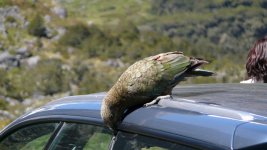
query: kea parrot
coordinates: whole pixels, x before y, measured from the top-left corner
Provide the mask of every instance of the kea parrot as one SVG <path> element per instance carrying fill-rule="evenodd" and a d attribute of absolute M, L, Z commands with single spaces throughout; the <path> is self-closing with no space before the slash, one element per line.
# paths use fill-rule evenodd
<path fill-rule="evenodd" d="M 148 57 L 136 62 L 132 65 L 120 76 L 118 80 L 108 92 L 103 101 L 101 105 L 101 116 L 103 120 L 105 125 L 111 129 L 112 131 L 116 131 L 119 124 L 122 120 L 127 111 L 131 108 L 149 103 L 159 97 L 167 95 L 171 95 L 172 90 L 179 82 L 184 80 L 185 77 L 196 76 L 211 76 L 214 72 L 198 69 L 200 65 L 208 63 L 208 61 L 201 59 L 185 56 L 182 52 L 174 51 L 176 52 L 169 52 L 163 53 L 153 56 Z"/>

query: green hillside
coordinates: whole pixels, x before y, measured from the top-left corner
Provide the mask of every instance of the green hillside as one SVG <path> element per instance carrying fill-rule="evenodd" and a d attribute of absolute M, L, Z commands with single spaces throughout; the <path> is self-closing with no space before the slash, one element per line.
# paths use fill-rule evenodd
<path fill-rule="evenodd" d="M 187 55 L 204 58 L 212 62 L 204 68 L 216 71 L 216 76 L 209 78 L 201 77 L 187 80 L 181 84 L 200 83 L 226 83 L 239 82 L 246 77 L 244 65 L 246 61 L 247 52 L 256 39 L 265 36 L 267 32 L 267 2 L 263 0 L 250 1 L 246 0 L 197 0 L 147 0 L 143 1 L 139 0 L 50 0 L 43 1 L 38 0 L 0 0 L 0 111 L 4 117 L 0 118 L 4 125 L 22 113 L 57 97 L 80 94 L 86 94 L 94 92 L 106 91 L 110 88 L 119 76 L 131 63 L 142 58 L 162 52 L 181 50 Z"/>

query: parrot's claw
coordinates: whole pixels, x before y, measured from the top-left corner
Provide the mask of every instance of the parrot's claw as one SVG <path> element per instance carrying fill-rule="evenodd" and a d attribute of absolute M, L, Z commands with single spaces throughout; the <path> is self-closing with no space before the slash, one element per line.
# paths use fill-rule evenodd
<path fill-rule="evenodd" d="M 148 103 L 144 104 L 144 107 L 148 107 L 153 105 L 158 104 L 159 101 L 163 99 L 172 99 L 172 96 L 170 95 L 166 95 L 162 96 L 159 96 L 155 99 Z"/>

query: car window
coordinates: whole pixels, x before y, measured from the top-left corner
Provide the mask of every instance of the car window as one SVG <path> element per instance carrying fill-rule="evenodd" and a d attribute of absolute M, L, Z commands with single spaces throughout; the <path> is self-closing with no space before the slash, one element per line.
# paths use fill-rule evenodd
<path fill-rule="evenodd" d="M 59 123 L 45 123 L 41 124 L 37 124 L 28 126 L 20 129 L 11 134 L 4 139 L 0 144 L 0 149 L 3 150 L 41 150 L 45 147 L 47 142 L 52 134 L 55 130 L 58 124 Z"/>
<path fill-rule="evenodd" d="M 55 150 L 94 150 L 107 150 L 109 146 L 112 136 L 111 132 L 107 129 L 102 127 L 91 125 L 85 124 L 69 123 L 65 123 L 62 127 L 55 139 L 50 147 L 50 149 Z"/>
<path fill-rule="evenodd" d="M 182 145 L 175 143 L 169 142 L 167 141 L 154 138 L 140 135 L 136 134 L 127 133 L 119 132 L 117 136 L 116 142 L 114 145 L 114 150 L 197 150 L 194 148 L 190 147 L 183 145 Z"/>

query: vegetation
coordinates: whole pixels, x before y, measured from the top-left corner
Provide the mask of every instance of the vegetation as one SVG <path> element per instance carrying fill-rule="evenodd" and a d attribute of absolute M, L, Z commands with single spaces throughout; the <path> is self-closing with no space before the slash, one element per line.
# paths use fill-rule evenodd
<path fill-rule="evenodd" d="M 4 99 L 0 98 L 0 109 L 2 110 L 6 110 L 7 109 L 7 105 L 8 105 L 6 101 Z"/>
<path fill-rule="evenodd" d="M 119 76 L 131 63 L 148 56 L 163 52 L 180 50 L 186 54 L 207 59 L 212 63 L 204 67 L 217 73 L 216 77 L 190 79 L 181 84 L 196 83 L 218 83 L 239 82 L 246 77 L 244 66 L 248 49 L 252 46 L 255 40 L 266 35 L 267 31 L 266 21 L 267 10 L 267 3 L 263 0 L 248 1 L 244 0 L 219 0 L 215 1 L 173 0 L 140 1 L 122 0 L 98 1 L 74 0 L 65 1 L 61 0 L 53 1 L 54 0 L 42 1 L 0 0 L 1 12 L 8 8 L 16 11 L 12 15 L 7 9 L 6 13 L 1 13 L 4 19 L 3 25 L 5 28 L 0 30 L 0 55 L 8 53 L 8 57 L 0 60 L 0 109 L 10 110 L 10 105 L 4 100 L 10 98 L 22 102 L 37 96 L 53 96 L 61 93 L 78 94 L 86 94 L 94 92 L 106 91 L 110 88 Z M 26 46 L 26 53 L 18 50 Z M 68 14 L 62 14 L 64 9 Z"/>
<path fill-rule="evenodd" d="M 46 29 L 44 25 L 44 21 L 40 14 L 37 14 L 30 22 L 28 28 L 28 33 L 31 35 L 39 37 L 44 37 L 48 36 L 46 34 Z"/>
<path fill-rule="evenodd" d="M 12 5 L 12 2 L 9 0 L 1 0 L 0 3 L 0 7 L 2 7 Z"/>

